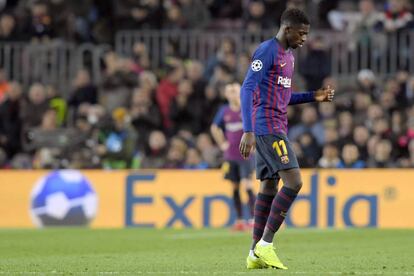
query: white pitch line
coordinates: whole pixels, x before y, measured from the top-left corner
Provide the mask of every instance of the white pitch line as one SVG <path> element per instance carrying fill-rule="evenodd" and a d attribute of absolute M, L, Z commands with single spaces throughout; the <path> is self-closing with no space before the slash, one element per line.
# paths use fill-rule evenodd
<path fill-rule="evenodd" d="M 160 274 L 164 274 L 168 275 L 175 274 L 186 275 L 195 274 L 224 275 L 235 274 L 240 275 L 249 274 L 251 275 L 253 271 L 247 271 L 231 272 L 227 271 L 221 272 L 207 272 L 185 271 L 179 271 L 174 272 L 170 271 L 140 271 L 128 272 L 106 271 L 95 272 L 89 271 L 91 272 L 70 272 L 71 274 L 78 275 L 89 275 L 93 274 L 102 275 L 133 275 L 140 274 L 144 275 L 153 274 L 155 275 Z M 37 272 L 33 271 L 0 271 L 0 275 L 14 275 L 18 274 L 25 275 L 29 274 L 38 275 L 38 274 L 63 275 L 67 274 L 69 272 L 47 271 L 41 271 Z M 414 275 L 414 271 L 399 271 L 381 272 L 379 271 L 375 272 L 349 271 L 354 275 Z M 283 274 L 302 275 L 320 275 L 321 272 L 292 271 L 283 271 Z M 323 275 L 341 275 L 348 272 L 341 271 L 332 271 L 328 272 L 323 272 Z M 269 270 L 260 270 L 260 272 L 266 272 Z"/>

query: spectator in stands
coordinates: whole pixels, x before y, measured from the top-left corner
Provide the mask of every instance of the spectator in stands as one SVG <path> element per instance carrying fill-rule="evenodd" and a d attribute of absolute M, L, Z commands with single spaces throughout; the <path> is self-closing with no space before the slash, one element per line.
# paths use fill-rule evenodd
<path fill-rule="evenodd" d="M 18 32 L 16 24 L 16 20 L 14 16 L 10 14 L 5 13 L 0 16 L 0 41 L 3 42 L 10 42 L 19 41 L 21 38 L 19 33 Z"/>
<path fill-rule="evenodd" d="M 148 70 L 150 66 L 150 62 L 149 53 L 147 48 L 145 44 L 141 42 L 138 42 L 134 44 L 133 49 L 133 58 L 134 62 L 133 67 L 133 71 L 138 74 L 144 71 L 144 70 Z"/>
<path fill-rule="evenodd" d="M 166 161 L 164 165 L 164 168 L 176 169 L 183 168 L 186 156 L 186 154 L 188 147 L 186 143 L 182 138 L 178 136 L 174 136 L 171 140 L 171 142 L 168 150 L 167 155 Z"/>
<path fill-rule="evenodd" d="M 71 112 L 75 115 L 80 104 L 85 103 L 92 104 L 97 104 L 98 98 L 98 91 L 96 86 L 92 83 L 90 73 L 85 69 L 80 69 L 77 73 L 73 82 L 73 91 L 70 96 L 68 100 L 68 104 Z"/>
<path fill-rule="evenodd" d="M 165 18 L 164 13 L 164 8 L 162 4 L 159 0 L 143 1 L 120 0 L 114 2 L 114 11 L 117 25 L 117 29 L 126 29 L 130 30 L 135 29 L 159 29 L 162 25 L 163 18 Z"/>
<path fill-rule="evenodd" d="M 387 5 L 385 11 L 381 14 L 380 19 L 381 24 L 380 25 L 381 29 L 382 29 L 389 33 L 396 33 L 413 27 L 414 18 L 412 13 L 408 9 L 408 2 L 405 0 L 388 0 Z"/>
<path fill-rule="evenodd" d="M 379 119 L 383 117 L 384 117 L 384 112 L 379 104 L 373 104 L 371 105 L 370 105 L 367 111 L 367 117 L 365 121 L 365 125 L 371 132 L 373 129 L 375 120 Z"/>
<path fill-rule="evenodd" d="M 54 109 L 57 113 L 57 122 L 59 126 L 61 126 L 66 122 L 67 108 L 67 104 L 66 100 L 62 97 L 57 89 L 54 85 L 48 84 L 45 88 L 47 100 L 49 102 L 49 106 Z"/>
<path fill-rule="evenodd" d="M 171 127 L 172 123 L 169 117 L 171 104 L 173 100 L 178 94 L 178 84 L 184 75 L 184 71 L 181 63 L 173 65 L 168 65 L 166 69 L 167 71 L 165 77 L 161 79 L 161 80 L 156 92 L 156 99 L 162 115 L 163 117 L 163 126 L 167 128 L 167 129 Z"/>
<path fill-rule="evenodd" d="M 184 19 L 188 28 L 195 29 L 200 29 L 205 28 L 209 25 L 210 21 L 210 14 L 205 1 L 197 0 L 178 0 L 182 16 Z"/>
<path fill-rule="evenodd" d="M 375 155 L 371 156 L 368 162 L 368 167 L 375 168 L 388 168 L 395 167 L 395 165 L 393 161 L 392 160 L 391 151 L 392 153 L 392 145 L 390 141 L 388 140 L 382 139 L 376 144 L 375 151 Z"/>
<path fill-rule="evenodd" d="M 339 135 L 337 129 L 336 131 L 336 126 L 327 126 L 324 131 L 324 139 L 325 143 L 337 144 L 341 144 L 339 142 Z"/>
<path fill-rule="evenodd" d="M 6 73 L 4 70 L 5 69 L 0 68 L 0 103 L 1 103 L 5 100 L 7 92 L 8 92 L 9 88 L 9 82 L 7 78 Z"/>
<path fill-rule="evenodd" d="M 11 158 L 21 150 L 21 136 L 22 122 L 20 116 L 21 113 L 23 100 L 22 95 L 22 89 L 20 84 L 16 82 L 11 82 L 8 89 L 5 99 L 0 106 L 0 145 L 6 152 L 8 157 Z"/>
<path fill-rule="evenodd" d="M 214 146 L 212 139 L 210 135 L 206 133 L 202 133 L 197 136 L 196 141 L 196 147 L 200 152 L 203 160 L 205 160 L 210 168 L 217 168 L 221 165 L 221 161 L 223 161 L 218 158 L 222 156 L 221 151 L 215 144 Z"/>
<path fill-rule="evenodd" d="M 204 93 L 207 83 L 205 79 L 203 78 L 204 68 L 202 63 L 196 60 L 189 60 L 191 61 L 187 62 L 185 66 L 187 79 L 188 78 L 191 82 L 193 87 L 194 94 L 193 94 L 195 98 L 199 101 L 204 101 L 205 96 Z"/>
<path fill-rule="evenodd" d="M 241 18 L 243 9 L 242 6 L 242 1 L 240 0 L 210 0 L 212 1 L 207 1 L 207 4 L 211 13 L 214 18 L 225 19 L 237 19 Z"/>
<path fill-rule="evenodd" d="M 183 16 L 182 11 L 179 5 L 175 3 L 170 2 L 170 4 L 167 9 L 166 12 L 166 17 L 164 21 L 163 28 L 163 29 L 174 30 L 178 30 L 183 29 L 190 28 L 187 21 L 186 20 Z"/>
<path fill-rule="evenodd" d="M 277 25 L 275 18 L 269 18 L 265 12 L 265 5 L 263 0 L 248 1 L 247 11 L 244 27 L 245 30 L 252 33 L 257 32 L 263 29 L 271 29 L 276 27 Z"/>
<path fill-rule="evenodd" d="M 358 72 L 357 76 L 358 90 L 368 95 L 374 99 L 378 99 L 380 92 L 377 87 L 377 82 L 375 74 L 370 70 L 368 69 L 363 69 Z"/>
<path fill-rule="evenodd" d="M 204 73 L 204 79 L 209 80 L 210 80 L 214 73 L 214 70 L 216 66 L 223 62 L 226 56 L 230 55 L 235 53 L 235 43 L 233 39 L 229 37 L 224 37 L 219 43 L 218 48 L 215 52 L 215 54 L 209 57 L 206 63 L 206 67 Z"/>
<path fill-rule="evenodd" d="M 357 46 L 363 47 L 367 48 L 371 46 L 374 41 L 378 43 L 381 41 L 379 39 L 385 38 L 379 34 L 375 30 L 377 25 L 381 19 L 381 13 L 376 9 L 375 4 L 373 0 L 359 0 L 359 11 L 352 20 L 347 21 L 347 30 L 352 36 L 349 46 L 350 50 L 355 50 Z"/>
<path fill-rule="evenodd" d="M 360 169 L 365 167 L 366 166 L 364 161 L 360 159 L 359 158 L 359 152 L 357 146 L 353 144 L 347 144 L 343 147 L 342 152 L 342 159 L 338 165 L 337 167 L 340 168 L 345 168 Z"/>
<path fill-rule="evenodd" d="M 133 163 L 133 159 L 136 152 L 136 143 L 138 135 L 134 129 L 130 124 L 130 117 L 127 110 L 125 108 L 119 107 L 112 112 L 112 123 L 109 127 L 109 129 L 103 129 L 100 134 L 99 144 L 97 148 L 97 152 L 102 158 L 104 168 L 113 169 L 122 169 L 131 168 Z"/>
<path fill-rule="evenodd" d="M 378 136 L 384 138 L 391 138 L 391 131 L 390 127 L 389 122 L 386 118 L 380 118 L 374 121 L 373 129 L 373 133 Z"/>
<path fill-rule="evenodd" d="M 318 166 L 321 168 L 337 168 L 340 162 L 337 145 L 329 143 L 324 145 L 322 152 L 322 157 L 320 158 L 318 162 Z"/>
<path fill-rule="evenodd" d="M 193 87 L 191 81 L 187 79 L 182 79 L 178 85 L 178 94 L 173 100 L 170 107 L 170 112 L 169 117 L 172 121 L 172 133 L 176 134 L 180 130 L 187 130 L 191 132 L 197 134 L 202 130 L 200 128 L 201 116 L 203 116 L 201 102 L 197 100 L 194 94 Z"/>
<path fill-rule="evenodd" d="M 302 110 L 301 119 L 301 123 L 294 126 L 289 130 L 289 139 L 293 140 L 297 140 L 300 136 L 307 132 L 311 133 L 311 134 L 317 141 L 318 145 L 322 145 L 324 142 L 324 129 L 322 123 L 318 121 L 318 116 L 317 111 L 315 107 L 311 105 L 306 105 Z"/>
<path fill-rule="evenodd" d="M 167 150 L 167 140 L 163 132 L 159 130 L 155 130 L 150 133 L 144 153 L 141 163 L 141 168 L 163 168 L 165 165 Z"/>
<path fill-rule="evenodd" d="M 331 71 L 330 64 L 331 66 L 330 56 L 328 55 L 327 48 L 326 44 L 321 36 L 315 36 L 308 44 L 308 51 L 305 58 L 300 62 L 299 71 L 304 78 L 306 82 L 306 88 L 308 91 L 315 90 L 319 89 L 322 85 L 323 80 L 330 75 Z M 316 67 L 319 70 L 315 70 Z"/>
<path fill-rule="evenodd" d="M 143 150 L 151 132 L 158 129 L 162 129 L 162 116 L 160 111 L 158 107 L 152 99 L 152 92 L 139 87 L 134 89 L 130 109 L 131 120 L 132 124 L 138 133 L 139 137 L 138 138 L 137 145 L 139 150 Z"/>
<path fill-rule="evenodd" d="M 370 105 L 372 104 L 371 95 L 364 92 L 358 92 L 354 95 L 353 100 L 353 115 L 355 123 L 356 124 L 362 124 L 365 122 L 366 118 L 366 113 Z"/>
<path fill-rule="evenodd" d="M 202 160 L 199 150 L 195 148 L 189 148 L 187 151 L 186 155 L 186 159 L 184 164 L 183 167 L 185 169 L 207 169 L 208 167 L 208 163 Z"/>
<path fill-rule="evenodd" d="M 351 112 L 347 111 L 342 111 L 344 112 L 339 113 L 338 120 L 338 130 L 339 138 L 344 141 L 348 142 L 352 141 L 353 129 L 354 129 L 353 116 Z"/>
<path fill-rule="evenodd" d="M 300 136 L 298 140 L 301 148 L 303 152 L 303 154 L 307 164 L 316 164 L 320 156 L 320 148 L 314 137 L 313 137 L 311 133 L 305 132 Z"/>
<path fill-rule="evenodd" d="M 137 82 L 137 76 L 135 72 L 133 72 L 133 63 L 132 59 L 120 57 L 115 52 L 108 52 L 105 57 L 105 61 L 106 69 L 99 98 L 99 102 L 110 112 L 119 107 L 126 107 L 130 100 L 132 88 L 136 86 Z"/>
<path fill-rule="evenodd" d="M 44 113 L 49 109 L 49 103 L 46 97 L 46 93 L 45 88 L 41 83 L 35 83 L 31 85 L 29 90 L 27 99 L 23 103 L 21 111 L 21 116 L 23 124 L 23 129 L 24 131 L 29 128 L 38 126 L 41 124 Z"/>
<path fill-rule="evenodd" d="M 360 154 L 360 158 L 363 160 L 367 160 L 368 158 L 368 150 L 367 145 L 370 134 L 368 130 L 365 126 L 361 125 L 357 125 L 353 130 L 353 141 L 358 148 Z"/>
<path fill-rule="evenodd" d="M 298 161 L 299 165 L 303 168 L 311 168 L 315 166 L 315 165 L 316 164 L 308 162 L 311 161 L 305 155 L 301 146 L 299 142 L 295 141 L 293 141 L 292 144 L 292 148 L 294 151 Z"/>
<path fill-rule="evenodd" d="M 27 33 L 29 34 L 30 38 L 33 42 L 45 42 L 55 37 L 55 29 L 54 31 L 55 26 L 53 23 L 53 19 L 50 13 L 49 8 L 47 4 L 43 2 L 35 2 L 31 7 L 31 14 L 30 23 L 28 27 Z"/>

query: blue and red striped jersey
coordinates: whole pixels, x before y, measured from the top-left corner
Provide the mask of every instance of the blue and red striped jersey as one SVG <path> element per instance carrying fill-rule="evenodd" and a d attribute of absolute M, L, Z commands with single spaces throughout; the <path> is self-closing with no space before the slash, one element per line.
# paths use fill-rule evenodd
<path fill-rule="evenodd" d="M 291 86 L 294 69 L 294 57 L 291 49 L 285 50 L 278 42 L 276 38 L 263 41 L 256 50 L 253 56 L 251 65 L 247 73 L 241 89 L 241 102 L 242 108 L 243 130 L 246 132 L 254 131 L 256 135 L 277 134 L 287 134 L 287 106 L 290 104 L 295 104 L 314 101 L 314 92 L 310 92 L 299 94 L 292 94 Z"/>

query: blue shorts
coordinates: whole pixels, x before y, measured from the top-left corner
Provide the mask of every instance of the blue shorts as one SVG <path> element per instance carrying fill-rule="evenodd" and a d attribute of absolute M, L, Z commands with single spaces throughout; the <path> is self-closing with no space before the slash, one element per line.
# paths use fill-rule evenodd
<path fill-rule="evenodd" d="M 299 165 L 296 156 L 288 139 L 286 135 L 282 134 L 275 135 L 264 135 L 256 136 L 256 177 L 261 180 L 268 179 L 275 179 L 279 178 L 278 171 L 282 170 L 286 170 L 294 168 L 299 168 Z"/>
<path fill-rule="evenodd" d="M 222 167 L 225 174 L 225 179 L 227 179 L 233 182 L 235 182 L 239 183 L 241 179 L 250 179 L 252 176 L 254 169 L 254 158 L 250 158 L 247 160 L 229 160 L 224 163 Z"/>

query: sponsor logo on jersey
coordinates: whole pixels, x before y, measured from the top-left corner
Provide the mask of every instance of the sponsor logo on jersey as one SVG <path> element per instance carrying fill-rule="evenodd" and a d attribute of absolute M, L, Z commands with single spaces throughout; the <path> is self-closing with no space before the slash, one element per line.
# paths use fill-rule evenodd
<path fill-rule="evenodd" d="M 290 88 L 291 86 L 291 79 L 287 77 L 279 76 L 278 75 L 278 79 L 277 84 L 283 86 L 285 88 Z"/>

